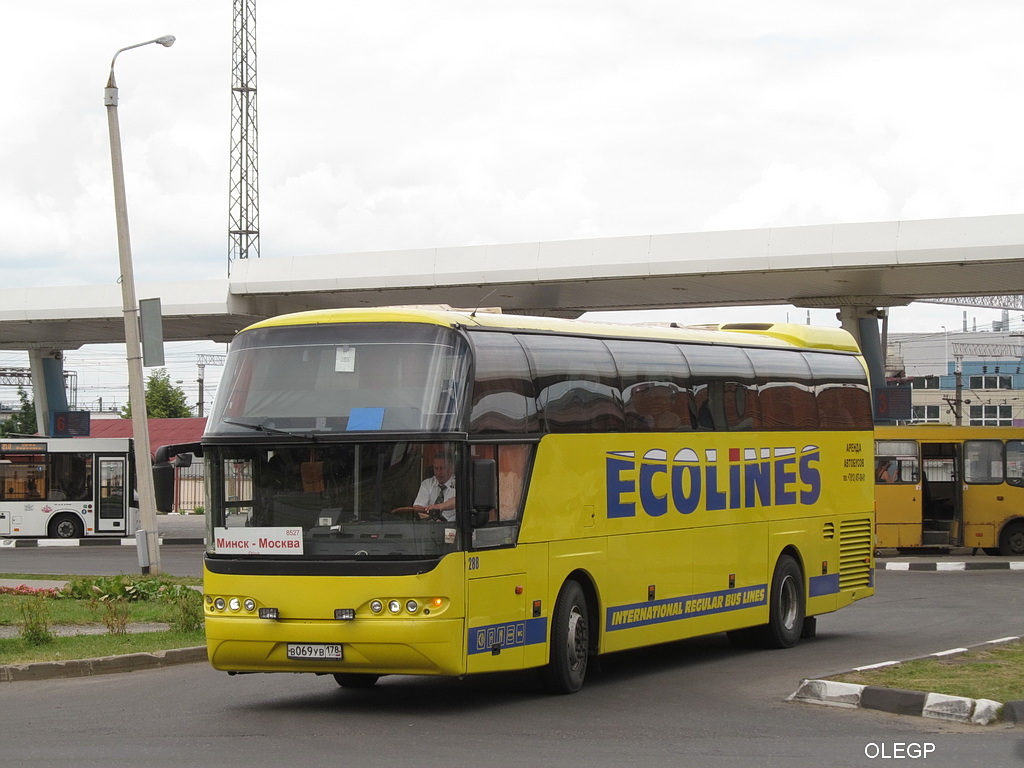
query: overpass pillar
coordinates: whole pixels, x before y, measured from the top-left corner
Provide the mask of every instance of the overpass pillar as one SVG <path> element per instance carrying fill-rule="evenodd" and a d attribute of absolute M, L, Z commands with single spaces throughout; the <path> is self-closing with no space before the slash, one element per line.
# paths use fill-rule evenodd
<path fill-rule="evenodd" d="M 868 368 L 873 400 L 877 389 L 886 387 L 886 344 L 884 328 L 886 317 L 886 311 L 869 305 L 842 306 L 837 316 L 843 329 L 851 333 L 857 342 Z"/>
<path fill-rule="evenodd" d="M 33 384 L 33 396 L 36 414 L 37 431 L 41 435 L 50 435 L 53 412 L 68 411 L 67 395 L 64 384 L 63 355 L 61 350 L 34 349 L 29 351 L 31 377 Z"/>

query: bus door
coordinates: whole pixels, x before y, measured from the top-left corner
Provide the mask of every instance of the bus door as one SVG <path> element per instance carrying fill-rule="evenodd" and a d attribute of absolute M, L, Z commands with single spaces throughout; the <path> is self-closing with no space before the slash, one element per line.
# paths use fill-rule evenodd
<path fill-rule="evenodd" d="M 905 440 L 878 440 L 876 444 L 875 485 L 876 511 L 876 546 L 880 548 L 920 547 L 922 538 L 922 523 L 924 514 L 923 491 L 918 442 Z"/>
<path fill-rule="evenodd" d="M 128 532 L 129 514 L 128 503 L 130 496 L 127 480 L 127 460 L 123 457 L 111 457 L 99 456 L 97 460 L 98 481 L 95 486 L 98 490 L 94 527 L 95 533 Z"/>
<path fill-rule="evenodd" d="M 960 443 L 921 443 L 922 461 L 922 546 L 958 546 L 962 544 L 963 532 L 963 468 L 962 447 Z"/>
<path fill-rule="evenodd" d="M 467 553 L 468 598 L 467 605 L 467 672 L 478 672 L 518 669 L 523 667 L 530 622 L 527 621 L 527 602 L 525 548 L 483 550 Z"/>

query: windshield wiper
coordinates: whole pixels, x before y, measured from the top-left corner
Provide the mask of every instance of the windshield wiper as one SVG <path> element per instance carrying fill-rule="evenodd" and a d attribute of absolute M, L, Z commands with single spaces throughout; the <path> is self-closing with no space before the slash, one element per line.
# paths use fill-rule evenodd
<path fill-rule="evenodd" d="M 256 431 L 272 434 L 288 436 L 303 439 L 309 439 L 312 443 L 317 441 L 315 434 L 311 432 L 307 433 L 299 433 L 283 430 L 268 426 L 263 422 L 255 424 L 238 421 L 232 419 L 224 418 L 221 422 L 250 429 Z"/>

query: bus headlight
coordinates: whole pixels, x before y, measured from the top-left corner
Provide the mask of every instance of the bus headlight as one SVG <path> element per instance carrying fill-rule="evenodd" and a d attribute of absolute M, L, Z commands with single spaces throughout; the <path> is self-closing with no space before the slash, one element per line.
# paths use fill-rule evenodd
<path fill-rule="evenodd" d="M 414 600 L 409 600 L 406 604 L 406 609 L 408 612 L 413 614 L 417 612 L 419 608 L 418 603 Z"/>
<path fill-rule="evenodd" d="M 255 601 L 251 598 L 245 598 L 243 605 L 244 609 L 248 612 L 253 612 L 256 607 Z"/>
<path fill-rule="evenodd" d="M 217 597 L 214 601 L 214 608 L 219 611 L 223 611 L 225 609 L 226 605 L 225 599 L 221 597 Z"/>
<path fill-rule="evenodd" d="M 228 606 L 232 612 L 236 612 L 240 610 L 241 606 L 241 602 L 238 597 L 233 597 L 228 601 Z"/>
<path fill-rule="evenodd" d="M 373 613 L 377 614 L 381 613 L 383 609 L 383 605 L 381 601 L 375 599 L 370 602 L 370 609 Z"/>
<path fill-rule="evenodd" d="M 388 604 L 388 608 L 389 612 L 395 614 L 399 613 L 401 609 L 401 605 L 400 601 L 396 600 L 391 600 Z"/>

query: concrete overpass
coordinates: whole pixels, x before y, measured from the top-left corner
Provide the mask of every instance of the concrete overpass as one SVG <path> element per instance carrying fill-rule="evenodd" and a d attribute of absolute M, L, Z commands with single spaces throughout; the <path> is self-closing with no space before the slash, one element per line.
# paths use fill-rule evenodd
<path fill-rule="evenodd" d="M 355 253 L 236 261 L 228 279 L 137 285 L 139 298 L 161 297 L 165 341 L 226 340 L 252 321 L 287 312 L 313 308 L 445 303 L 458 307 L 501 306 L 506 312 L 574 317 L 586 311 L 785 304 L 839 308 L 843 325 L 857 336 L 874 367 L 880 366 L 876 310 L 934 298 L 1024 294 L 1024 214 L 982 217 L 807 226 Z M 0 348 L 30 350 L 34 380 L 41 381 L 48 366 L 51 380 L 63 351 L 86 344 L 124 342 L 120 287 L 108 285 L 0 289 Z"/>

